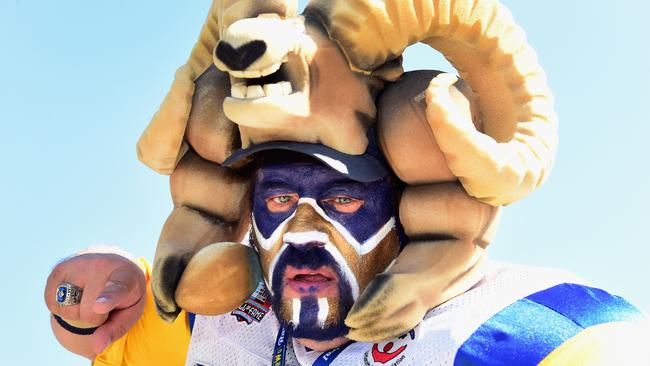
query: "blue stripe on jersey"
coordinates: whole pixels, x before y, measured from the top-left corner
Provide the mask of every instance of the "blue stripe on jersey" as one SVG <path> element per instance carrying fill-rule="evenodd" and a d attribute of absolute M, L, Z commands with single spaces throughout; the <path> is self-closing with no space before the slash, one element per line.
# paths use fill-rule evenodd
<path fill-rule="evenodd" d="M 640 317 L 640 313 L 626 301 L 601 290 L 574 284 L 562 284 L 533 294 L 510 305 L 493 316 L 479 327 L 460 347 L 455 358 L 454 365 L 483 365 L 487 366 L 506 365 L 536 365 L 561 344 L 587 327 L 606 322 L 632 320 Z"/>
<path fill-rule="evenodd" d="M 545 307 L 527 299 L 522 299 L 512 304 L 493 316 L 479 327 L 463 344 L 456 355 L 454 365 L 516 365 L 520 366 L 535 365 L 541 361 L 545 356 L 565 341 L 583 329 L 570 320 L 559 314 L 551 311 Z"/>
<path fill-rule="evenodd" d="M 530 300 L 545 306 L 558 313 L 572 320 L 579 325 L 584 328 L 603 323 L 618 321 L 637 321 L 641 319 L 642 315 L 635 307 L 622 298 L 617 296 L 612 295 L 600 289 L 574 284 L 562 284 L 547 290 L 536 293 L 527 297 Z"/>

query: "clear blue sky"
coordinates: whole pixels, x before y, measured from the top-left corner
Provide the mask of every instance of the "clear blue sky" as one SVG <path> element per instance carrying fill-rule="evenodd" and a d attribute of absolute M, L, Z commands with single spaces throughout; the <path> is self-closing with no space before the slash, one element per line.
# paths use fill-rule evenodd
<path fill-rule="evenodd" d="M 100 243 L 115 244 L 151 259 L 162 224 L 171 209 L 167 178 L 146 169 L 135 157 L 135 142 L 168 89 L 175 69 L 184 62 L 197 36 L 210 1 L 90 1 L 1 0 L 0 5 L 0 117 L 3 207 L 0 214 L 4 261 L 0 268 L 4 294 L 1 303 L 4 333 L 0 338 L 4 364 L 83 365 L 88 363 L 63 351 L 51 336 L 41 290 L 49 270 L 60 259 L 79 248 Z M 588 280 L 632 300 L 646 312 L 650 312 L 650 236 L 650 175 L 648 171 L 650 123 L 647 113 L 650 79 L 650 52 L 645 37 L 650 34 L 649 3 L 637 1 L 529 1 L 503 0 L 526 31 L 531 43 L 536 47 L 557 99 L 561 141 L 555 170 L 544 187 L 528 198 L 505 209 L 499 233 L 490 248 L 492 257 L 515 262 L 568 268 Z M 415 47 L 406 54 L 407 68 L 450 68 L 427 47 Z"/>

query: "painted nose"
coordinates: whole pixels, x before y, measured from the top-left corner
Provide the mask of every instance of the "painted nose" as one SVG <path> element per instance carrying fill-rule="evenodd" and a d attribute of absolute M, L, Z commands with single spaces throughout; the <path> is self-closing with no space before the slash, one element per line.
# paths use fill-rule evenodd
<path fill-rule="evenodd" d="M 220 41 L 216 48 L 215 53 L 216 58 L 222 62 L 232 70 L 235 71 L 244 71 L 254 62 L 260 58 L 266 51 L 267 47 L 265 42 L 261 40 L 255 40 L 244 44 L 236 48 L 224 41 Z"/>
<path fill-rule="evenodd" d="M 311 204 L 307 202 L 299 202 L 293 218 L 288 223 L 287 231 L 292 232 L 302 232 L 313 231 L 328 232 L 329 226 L 330 224 L 316 211 L 315 204 Z"/>

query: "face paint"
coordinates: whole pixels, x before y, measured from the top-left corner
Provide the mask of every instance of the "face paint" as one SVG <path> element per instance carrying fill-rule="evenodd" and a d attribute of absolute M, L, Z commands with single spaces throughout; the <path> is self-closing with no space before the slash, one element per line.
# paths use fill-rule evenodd
<path fill-rule="evenodd" d="M 275 309 L 294 337 L 322 340 L 332 339 L 348 331 L 338 319 L 343 319 L 351 307 L 354 301 L 350 287 L 334 258 L 321 248 L 313 247 L 303 250 L 290 246 L 281 254 L 274 272 L 272 289 Z"/>
<path fill-rule="evenodd" d="M 273 307 L 293 337 L 320 340 L 332 339 L 347 333 L 343 320 L 360 292 L 375 275 L 384 270 L 397 255 L 400 248 L 395 226 L 392 186 L 387 178 L 371 183 L 360 183 L 348 179 L 324 165 L 313 163 L 286 163 L 267 165 L 258 171 L 254 194 L 253 211 L 253 244 L 258 248 L 267 284 L 272 293 Z"/>
<path fill-rule="evenodd" d="M 379 227 L 383 226 L 394 214 L 394 208 L 392 200 L 392 188 L 387 178 L 371 183 L 356 182 L 348 179 L 339 173 L 321 164 L 305 164 L 278 164 L 271 167 L 263 168 L 259 173 L 254 195 L 254 217 L 261 234 L 266 238 L 270 237 L 273 231 L 294 212 L 294 210 L 270 212 L 263 197 L 284 197 L 289 192 L 297 193 L 299 199 L 308 198 L 315 200 L 325 215 L 346 229 L 355 240 L 362 243 L 377 232 Z M 345 205 L 340 198 L 358 198 L 363 201 L 362 206 L 353 214 L 342 212 L 338 209 Z M 338 202 L 333 198 L 340 197 Z M 391 197 L 390 201 L 385 199 Z"/>

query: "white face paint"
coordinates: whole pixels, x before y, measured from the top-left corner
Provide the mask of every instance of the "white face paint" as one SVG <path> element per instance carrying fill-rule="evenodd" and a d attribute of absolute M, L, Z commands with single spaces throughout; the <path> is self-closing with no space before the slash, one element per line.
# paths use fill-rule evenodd
<path fill-rule="evenodd" d="M 395 228 L 395 220 L 393 216 L 372 236 L 361 243 L 354 238 L 344 226 L 337 221 L 329 217 L 317 203 L 313 198 L 300 198 L 297 205 L 308 204 L 324 219 L 335 227 L 338 232 L 342 235 L 350 246 L 360 255 L 365 255 L 372 251 L 388 234 L 391 230 Z M 252 218 L 252 223 L 257 241 L 262 248 L 269 251 L 280 238 L 286 227 L 288 222 L 294 218 L 296 210 L 282 222 L 278 226 L 268 238 L 264 238 L 257 227 L 254 214 Z M 303 233 L 291 233 L 291 235 L 300 235 Z M 282 239 L 286 238 L 287 233 Z"/>
<path fill-rule="evenodd" d="M 300 314 L 302 302 L 302 300 L 298 298 L 294 298 L 292 301 L 292 319 L 291 321 L 294 328 L 295 328 L 299 325 L 300 321 Z"/>
<path fill-rule="evenodd" d="M 324 244 L 323 248 L 330 253 L 341 269 L 345 280 L 349 283 L 354 301 L 358 298 L 359 292 L 358 282 L 347 262 L 341 253 L 331 241 L 328 234 L 320 231 L 296 232 L 285 232 L 288 223 L 294 218 L 297 209 L 277 227 L 267 239 L 263 236 L 257 226 L 253 214 L 252 221 L 253 232 L 260 247 L 268 251 L 282 238 L 282 245 L 270 264 L 266 278 L 267 286 L 272 292 L 273 287 L 272 276 L 278 260 L 290 244 L 296 246 L 313 242 L 319 242 Z M 304 203 L 311 206 L 323 219 L 332 224 L 359 256 L 368 255 L 395 227 L 395 220 L 393 216 L 381 227 L 379 231 L 362 243 L 358 242 L 343 225 L 329 217 L 318 205 L 313 198 L 300 198 L 297 207 Z"/>
<path fill-rule="evenodd" d="M 321 328 L 325 328 L 325 322 L 327 318 L 329 312 L 329 308 L 328 299 L 326 298 L 319 298 L 318 301 L 318 312 L 317 317 L 318 323 Z"/>
<path fill-rule="evenodd" d="M 325 323 L 329 314 L 329 303 L 327 298 L 318 298 L 318 306 L 317 321 L 320 328 L 325 328 Z M 294 298 L 292 301 L 292 316 L 291 323 L 294 328 L 297 328 L 300 323 L 300 312 L 302 307 L 302 303 L 303 299 L 298 298 Z"/>

